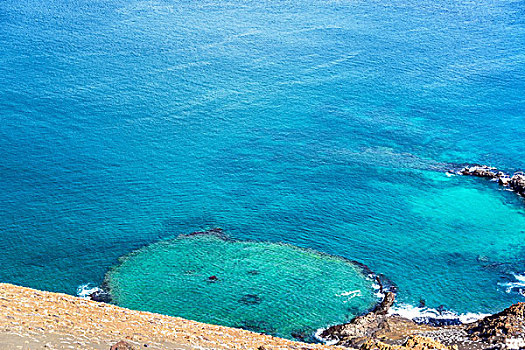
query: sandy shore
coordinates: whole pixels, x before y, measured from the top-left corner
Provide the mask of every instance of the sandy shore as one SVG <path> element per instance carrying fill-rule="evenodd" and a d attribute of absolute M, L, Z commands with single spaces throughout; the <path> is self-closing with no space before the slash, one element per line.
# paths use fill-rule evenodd
<path fill-rule="evenodd" d="M 112 305 L 87 300 L 68 295 L 41 291 L 7 284 L 0 284 L 0 349 L 108 349 L 118 341 L 125 340 L 139 349 L 293 349 L 301 350 L 312 349 L 335 349 L 328 346 L 300 343 L 238 329 L 205 324 L 180 318 L 146 312 L 130 310 Z"/>

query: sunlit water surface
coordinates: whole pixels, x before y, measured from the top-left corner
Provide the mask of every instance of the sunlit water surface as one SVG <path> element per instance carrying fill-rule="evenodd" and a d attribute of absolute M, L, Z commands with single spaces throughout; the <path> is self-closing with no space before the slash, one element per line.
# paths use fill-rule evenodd
<path fill-rule="evenodd" d="M 125 1 L 4 0 L 0 2 L 0 281 L 73 294 L 80 284 L 100 284 L 106 272 L 118 263 L 118 258 L 146 245 L 202 229 L 222 227 L 233 239 L 286 243 L 360 261 L 399 285 L 399 304 L 416 305 L 423 299 L 430 308 L 442 305 L 455 312 L 493 312 L 521 299 L 525 269 L 525 211 L 522 199 L 480 179 L 444 175 L 449 163 L 478 162 L 509 170 L 524 168 L 525 8 L 523 1 L 313 1 Z M 308 289 L 340 279 L 336 269 L 306 283 Z M 355 298 L 355 307 L 363 311 L 367 300 Z M 165 311 L 161 298 L 154 309 Z"/>

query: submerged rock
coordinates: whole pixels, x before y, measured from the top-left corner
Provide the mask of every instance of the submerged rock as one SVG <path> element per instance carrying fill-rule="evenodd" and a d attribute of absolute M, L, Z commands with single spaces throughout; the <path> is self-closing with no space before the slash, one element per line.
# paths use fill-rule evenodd
<path fill-rule="evenodd" d="M 245 294 L 240 300 L 240 302 L 246 305 L 256 305 L 261 303 L 262 299 L 258 295 L 254 294 Z"/>
<path fill-rule="evenodd" d="M 218 227 L 203 231 L 196 231 L 189 234 L 188 236 L 208 235 L 215 236 L 220 238 L 227 239 L 227 237 L 223 229 L 219 227 Z"/>

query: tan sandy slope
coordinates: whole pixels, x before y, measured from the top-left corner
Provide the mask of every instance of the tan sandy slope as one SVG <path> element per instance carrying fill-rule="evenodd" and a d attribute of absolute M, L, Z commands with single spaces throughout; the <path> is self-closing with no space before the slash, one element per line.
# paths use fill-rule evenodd
<path fill-rule="evenodd" d="M 129 310 L 112 305 L 86 300 L 68 295 L 46 292 L 0 283 L 0 349 L 103 349 L 107 350 L 119 340 L 125 340 L 139 349 L 295 349 L 299 350 L 314 349 L 334 349 L 334 347 L 300 343 L 232 328 L 205 324 L 180 318 L 146 312 Z"/>

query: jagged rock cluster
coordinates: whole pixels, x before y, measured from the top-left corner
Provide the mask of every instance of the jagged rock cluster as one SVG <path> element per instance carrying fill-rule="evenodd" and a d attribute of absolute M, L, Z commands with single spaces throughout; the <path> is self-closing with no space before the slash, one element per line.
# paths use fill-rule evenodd
<path fill-rule="evenodd" d="M 470 325 L 466 325 L 466 329 L 473 340 L 482 340 L 492 344 L 499 343 L 506 343 L 513 342 L 525 348 L 525 303 L 517 303 L 499 313 L 486 317 Z"/>
<path fill-rule="evenodd" d="M 338 345 L 363 350 L 403 350 L 407 349 L 420 350 L 450 350 L 454 349 L 463 350 L 507 349 L 512 350 L 525 349 L 525 303 L 517 303 L 499 313 L 489 316 L 470 324 L 435 326 L 423 324 L 418 324 L 411 320 L 395 315 L 390 315 L 388 311 L 395 301 L 395 294 L 389 291 L 381 303 L 372 311 L 367 314 L 357 317 L 345 324 L 330 327 L 320 334 L 323 339 L 333 341 Z"/>
<path fill-rule="evenodd" d="M 136 350 L 136 348 L 127 342 L 123 341 L 119 341 L 119 342 L 113 345 L 110 349 L 111 350 Z"/>
<path fill-rule="evenodd" d="M 454 346 L 446 346 L 441 343 L 430 338 L 417 335 L 414 336 L 410 336 L 402 345 L 394 345 L 386 344 L 382 342 L 375 340 L 370 339 L 361 346 L 359 350 L 406 350 L 410 349 L 415 350 L 452 350 L 458 348 Z"/>
<path fill-rule="evenodd" d="M 471 166 L 466 166 L 457 173 L 464 175 L 481 177 L 493 179 L 493 180 L 497 181 L 500 185 L 508 187 L 520 195 L 525 197 L 525 173 L 521 171 L 516 172 L 511 176 L 503 171 L 499 171 L 497 168 L 484 165 L 475 165 Z"/>
<path fill-rule="evenodd" d="M 337 341 L 338 345 L 354 348 L 358 348 L 365 345 L 371 340 L 380 339 L 401 340 L 408 335 L 431 330 L 432 327 L 425 325 L 420 325 L 410 320 L 400 317 L 387 315 L 388 311 L 395 301 L 395 294 L 392 292 L 388 292 L 381 303 L 375 309 L 369 313 L 355 318 L 348 323 L 330 327 L 322 332 L 320 335 L 324 340 Z"/>

